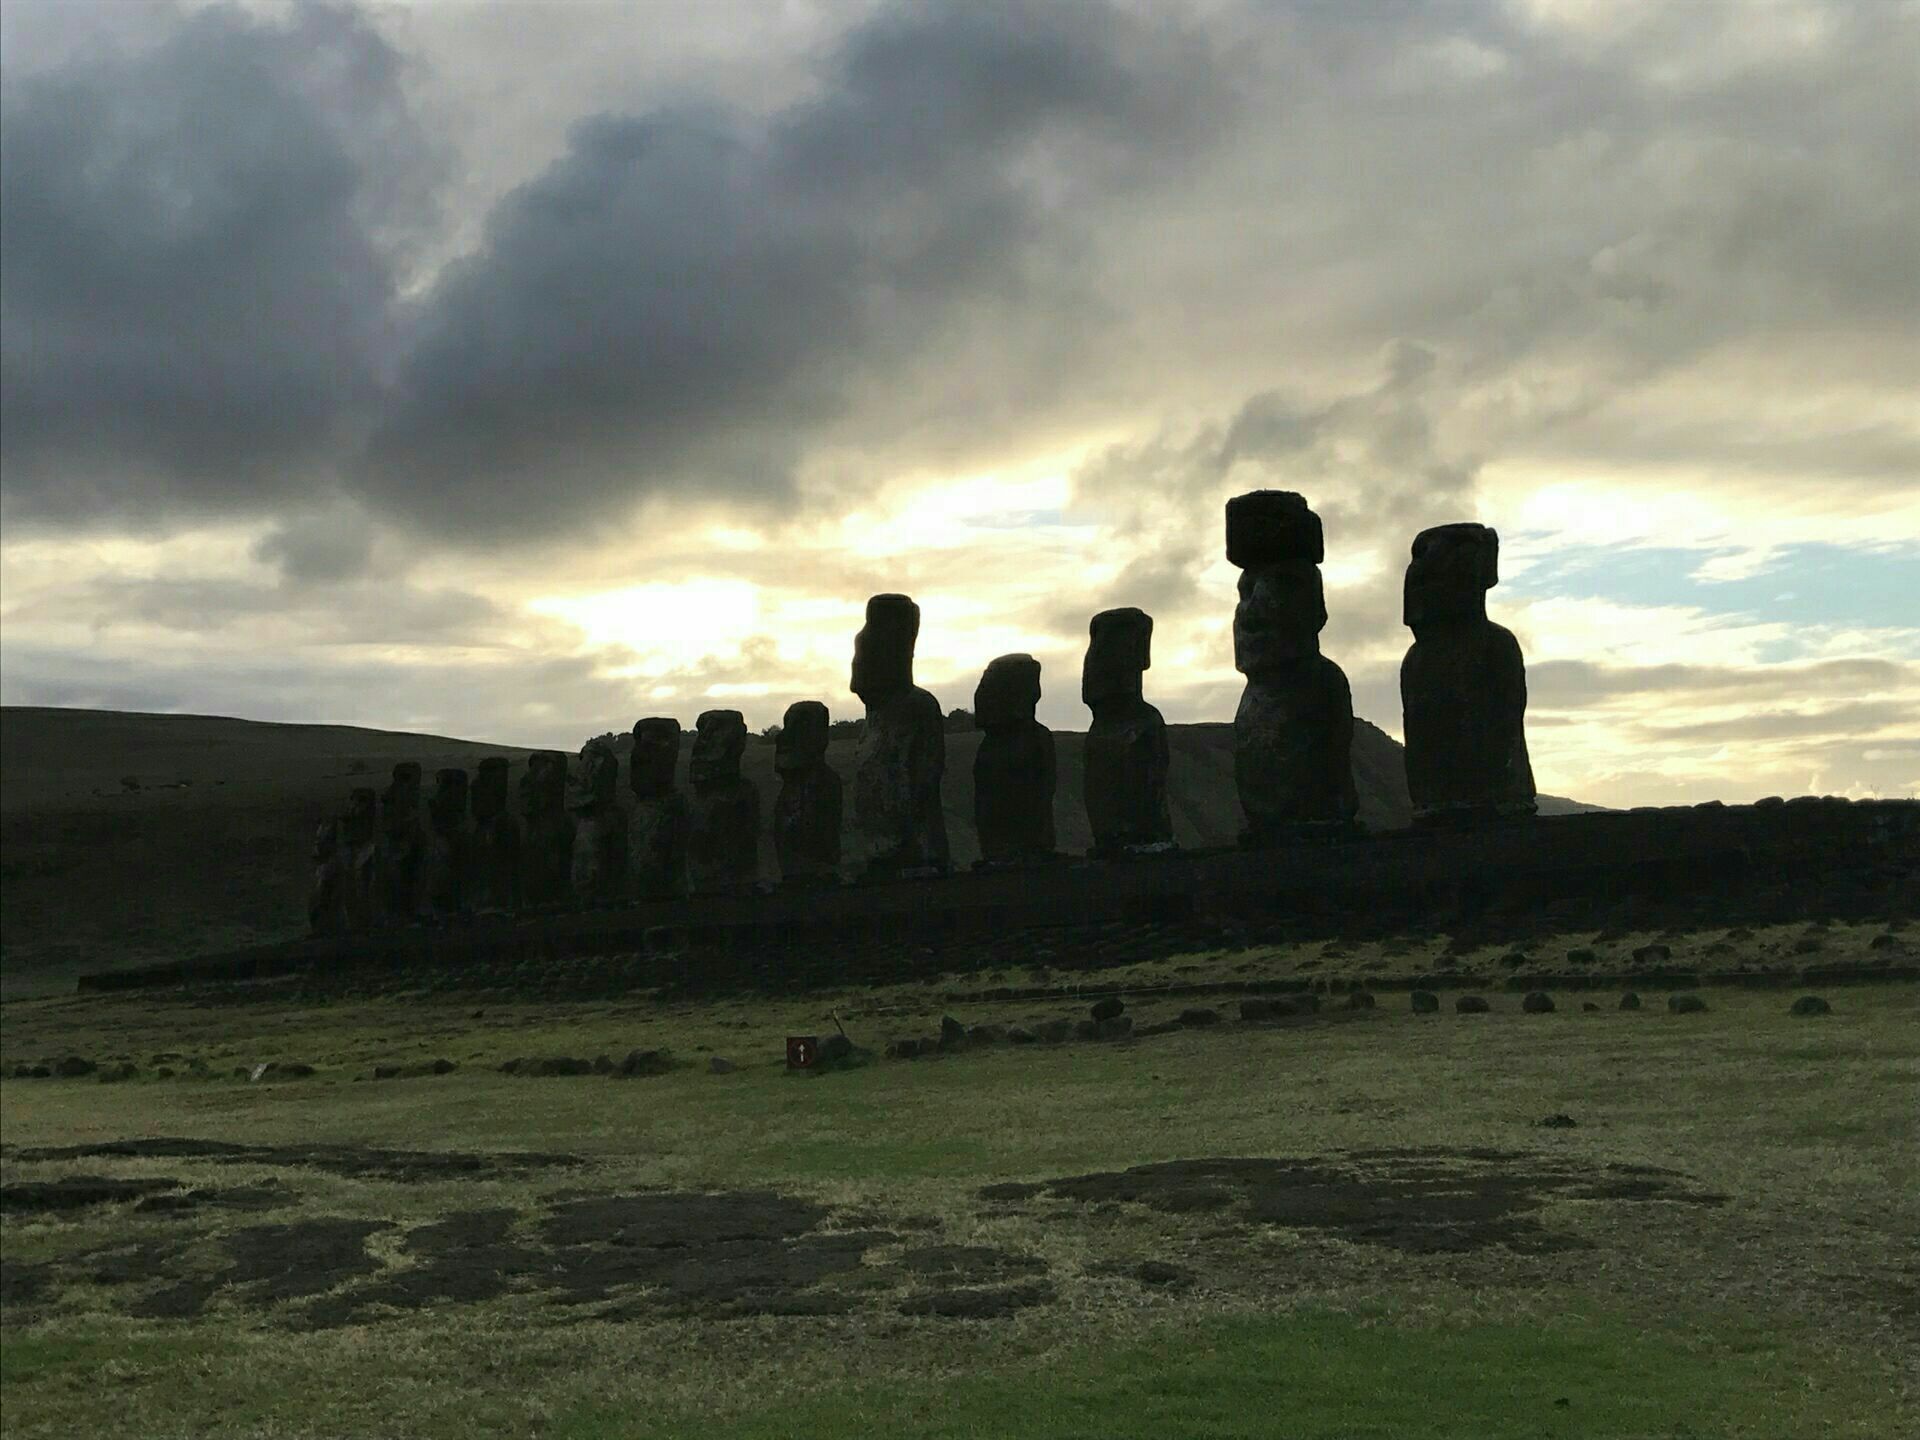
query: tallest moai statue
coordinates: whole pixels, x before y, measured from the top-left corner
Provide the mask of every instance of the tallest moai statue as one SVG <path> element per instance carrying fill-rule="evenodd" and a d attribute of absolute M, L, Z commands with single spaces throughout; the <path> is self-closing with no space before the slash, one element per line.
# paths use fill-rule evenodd
<path fill-rule="evenodd" d="M 1526 686 L 1523 656 L 1513 633 L 1486 618 L 1486 593 L 1498 580 L 1498 535 L 1491 527 L 1462 522 L 1431 528 L 1417 535 L 1405 579 L 1404 620 L 1416 637 L 1400 669 L 1407 777 L 1416 820 L 1427 824 L 1533 814 L 1537 806 L 1534 784 L 1524 733 Z"/>
<path fill-rule="evenodd" d="M 1350 828 L 1357 814 L 1357 795 L 1350 765 L 1354 725 L 1350 687 L 1340 667 L 1320 653 L 1319 635 L 1327 620 L 1321 573 L 1324 545 L 1321 521 L 1298 493 L 1280 491 L 1255 491 L 1230 500 L 1226 508 L 1227 556 L 1241 571 L 1233 629 L 1236 668 L 1248 678 L 1235 719 L 1235 777 L 1248 828 L 1244 840 L 1257 845 L 1322 827 Z"/>
<path fill-rule="evenodd" d="M 856 637 L 850 688 L 865 703 L 866 721 L 854 779 L 854 819 L 868 850 L 865 874 L 873 878 L 944 875 L 949 867 L 949 846 L 940 794 L 945 762 L 944 720 L 937 699 L 913 683 L 913 660 L 920 619 L 919 607 L 906 595 L 884 594 L 869 598 L 864 626 Z"/>

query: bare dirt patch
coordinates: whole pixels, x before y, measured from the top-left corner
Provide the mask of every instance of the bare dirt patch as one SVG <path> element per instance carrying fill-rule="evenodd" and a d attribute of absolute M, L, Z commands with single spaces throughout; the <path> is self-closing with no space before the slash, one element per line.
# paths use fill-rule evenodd
<path fill-rule="evenodd" d="M 422 1183 L 461 1178 L 505 1178 L 543 1169 L 575 1167 L 584 1163 L 579 1156 L 533 1152 L 486 1154 L 455 1152 L 398 1150 L 345 1145 L 256 1145 L 176 1137 L 154 1137 L 70 1146 L 30 1148 L 9 1151 L 7 1158 L 24 1162 L 68 1161 L 77 1159 L 146 1158 L 185 1159 L 224 1163 L 317 1169 L 347 1178 Z"/>

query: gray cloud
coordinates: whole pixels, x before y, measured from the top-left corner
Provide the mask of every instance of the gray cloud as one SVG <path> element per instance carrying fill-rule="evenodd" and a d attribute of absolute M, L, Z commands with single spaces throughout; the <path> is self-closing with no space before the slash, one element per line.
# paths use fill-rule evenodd
<path fill-rule="evenodd" d="M 188 513 L 259 513 L 326 480 L 379 391 L 397 266 L 421 218 L 427 151 L 412 128 L 402 88 L 404 62 L 354 9 L 312 4 L 274 25 L 221 5 L 178 17 L 156 44 L 125 50 L 89 46 L 60 68 L 7 77 L 0 101 L 0 330 L 1 431 L 9 518 L 106 525 Z"/>

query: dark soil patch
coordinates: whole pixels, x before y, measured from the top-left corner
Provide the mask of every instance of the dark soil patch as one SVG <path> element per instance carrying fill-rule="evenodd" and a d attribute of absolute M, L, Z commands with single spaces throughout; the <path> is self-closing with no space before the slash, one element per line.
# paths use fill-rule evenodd
<path fill-rule="evenodd" d="M 1345 1239 L 1414 1254 L 1465 1252 L 1496 1245 L 1524 1253 L 1542 1254 L 1586 1248 L 1584 1239 L 1546 1229 L 1533 1214 L 1552 1198 L 1721 1205 L 1727 1197 L 1694 1190 L 1673 1176 L 1646 1176 L 1628 1180 L 1589 1173 L 1545 1159 L 1495 1150 L 1429 1150 L 1355 1152 L 1341 1161 L 1316 1159 L 1209 1158 L 1168 1162 L 1055 1180 L 1043 1187 L 1047 1198 L 1090 1205 L 1137 1204 L 1164 1213 L 1221 1213 L 1251 1223 L 1330 1231 Z"/>
<path fill-rule="evenodd" d="M 578 1166 L 584 1162 L 578 1156 L 530 1152 L 486 1154 L 395 1150 L 345 1145 L 281 1146 L 244 1144 L 173 1137 L 154 1137 L 63 1147 L 22 1149 L 12 1157 L 23 1161 L 56 1161 L 99 1158 L 172 1158 L 295 1168 L 311 1168 L 350 1178 L 370 1178 L 402 1183 L 430 1182 L 453 1178 L 492 1178 L 516 1175 L 535 1170 Z M 177 1180 L 162 1188 L 178 1188 Z"/>
<path fill-rule="evenodd" d="M 227 1234 L 224 1243 L 233 1263 L 219 1279 L 224 1283 L 247 1287 L 246 1302 L 257 1306 L 319 1294 L 379 1268 L 379 1262 L 365 1250 L 365 1240 L 371 1234 L 390 1228 L 389 1222 L 327 1217 L 294 1223 L 252 1226 Z"/>
<path fill-rule="evenodd" d="M 918 1279 L 970 1284 L 1009 1279 L 1019 1276 L 1044 1273 L 1048 1266 L 1038 1257 L 981 1246 L 939 1245 L 913 1248 L 903 1254 L 900 1264 Z"/>
<path fill-rule="evenodd" d="M 56 1279 L 57 1268 L 49 1263 L 31 1263 L 0 1259 L 0 1320 L 10 1323 L 21 1322 L 32 1317 L 27 1309 L 45 1296 Z"/>
<path fill-rule="evenodd" d="M 1049 1303 L 1055 1294 L 1052 1286 L 1042 1281 L 1027 1284 L 995 1288 L 959 1288 L 925 1292 L 909 1296 L 897 1307 L 903 1315 L 964 1319 L 991 1319 L 1004 1317 L 1026 1308 Z"/>
<path fill-rule="evenodd" d="M 163 1178 L 125 1179 L 81 1174 L 45 1181 L 21 1181 L 0 1186 L 0 1212 L 15 1214 L 56 1213 L 76 1210 L 103 1204 L 133 1201 L 156 1193 L 181 1188 L 183 1181 Z"/>
<path fill-rule="evenodd" d="M 416 1264 L 340 1295 L 322 1298 L 307 1308 L 298 1322 L 305 1328 L 327 1328 L 354 1322 L 383 1307 L 406 1311 L 441 1303 L 476 1303 L 495 1298 L 548 1267 L 545 1255 L 509 1240 L 518 1213 L 504 1208 L 460 1212 L 409 1231 L 401 1248 Z"/>
<path fill-rule="evenodd" d="M 282 1182 L 271 1181 L 256 1185 L 215 1188 L 197 1188 L 175 1193 L 153 1195 L 139 1201 L 134 1208 L 138 1214 L 186 1215 L 203 1208 L 249 1212 L 289 1207 L 299 1203 L 297 1194 Z"/>

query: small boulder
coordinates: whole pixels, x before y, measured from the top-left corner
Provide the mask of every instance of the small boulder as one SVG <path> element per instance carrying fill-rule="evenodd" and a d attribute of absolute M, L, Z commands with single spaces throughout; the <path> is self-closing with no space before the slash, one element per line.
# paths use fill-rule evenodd
<path fill-rule="evenodd" d="M 1454 1007 L 1458 1014 L 1476 1014 L 1489 1013 L 1491 1009 L 1489 1002 L 1483 997 L 1475 995 L 1464 995 L 1457 998 Z"/>
<path fill-rule="evenodd" d="M 981 1023 L 968 1028 L 968 1040 L 973 1045 L 990 1045 L 1005 1042 L 1009 1031 L 1005 1025 L 997 1023 Z"/>
<path fill-rule="evenodd" d="M 276 1073 L 282 1078 L 305 1078 L 313 1076 L 316 1072 L 316 1067 L 304 1062 L 282 1062 L 278 1065 Z"/>
<path fill-rule="evenodd" d="M 1171 1019 L 1139 1026 L 1132 1031 L 1136 1038 L 1146 1038 L 1175 1033 L 1183 1028 L 1177 1020 Z"/>
<path fill-rule="evenodd" d="M 1805 935 L 1795 939 L 1791 947 L 1792 953 L 1799 955 L 1805 955 L 1819 953 L 1824 947 L 1824 942 L 1821 937 L 1812 935 Z"/>
<path fill-rule="evenodd" d="M 1113 1040 L 1127 1038 L 1132 1034 L 1134 1027 L 1133 1018 L 1122 1014 L 1095 1021 L 1095 1038 L 1102 1040 Z"/>
<path fill-rule="evenodd" d="M 1289 1013 L 1304 1014 L 1318 1013 L 1321 1008 L 1320 996 L 1312 992 L 1303 991 L 1291 996 L 1285 1001 L 1276 1002 L 1276 1005 L 1284 1004 L 1290 1007 Z"/>
<path fill-rule="evenodd" d="M 102 1083 L 117 1083 L 135 1079 L 139 1073 L 138 1067 L 129 1061 L 122 1061 L 108 1066 L 98 1072 L 98 1080 Z"/>
<path fill-rule="evenodd" d="M 656 1049 L 636 1049 L 628 1053 L 620 1063 L 618 1070 L 620 1076 L 630 1078 L 658 1076 L 667 1073 L 672 1067 L 668 1052 Z"/>
<path fill-rule="evenodd" d="M 1556 1007 L 1551 997 L 1543 992 L 1536 991 L 1527 993 L 1523 1000 L 1522 1008 L 1525 1013 L 1534 1014 L 1554 1013 Z"/>
<path fill-rule="evenodd" d="M 822 1042 L 820 1054 L 822 1060 L 828 1064 L 843 1063 L 852 1056 L 854 1048 L 850 1039 L 844 1033 L 837 1033 L 828 1037 Z"/>
<path fill-rule="evenodd" d="M 594 1073 L 600 1075 L 610 1075 L 615 1071 L 615 1064 L 611 1057 L 604 1053 L 595 1057 L 593 1064 Z"/>
<path fill-rule="evenodd" d="M 1034 1027 L 1036 1036 L 1044 1043 L 1057 1043 L 1065 1041 L 1073 1032 L 1072 1022 L 1064 1018 L 1057 1018 L 1045 1021 Z"/>
<path fill-rule="evenodd" d="M 954 1049 L 965 1047 L 967 1039 L 967 1027 L 950 1015 L 942 1017 L 941 1026 L 940 1044 L 943 1048 Z"/>
<path fill-rule="evenodd" d="M 1636 992 L 1626 992 L 1621 997 L 1618 1008 L 1624 1011 L 1639 1011 L 1642 1007 L 1642 1001 Z"/>
<path fill-rule="evenodd" d="M 1792 1015 L 1798 1017 L 1812 1017 L 1832 1014 L 1832 1008 L 1829 1002 L 1820 996 L 1806 995 L 1795 1000 L 1789 1010 Z"/>
<path fill-rule="evenodd" d="M 389 1064 L 375 1065 L 372 1076 L 376 1080 L 385 1080 L 401 1078 L 403 1072 L 403 1067 L 397 1064 Z"/>
<path fill-rule="evenodd" d="M 1239 1017 L 1244 1022 L 1264 1021 L 1274 1017 L 1274 1001 L 1263 997 L 1247 997 L 1240 1000 L 1238 1006 Z"/>
<path fill-rule="evenodd" d="M 1589 1013 L 1598 1012 L 1601 1008 L 1598 1003 L 1591 1001 L 1584 1001 L 1582 1004 L 1582 1010 Z"/>
<path fill-rule="evenodd" d="M 1179 1266 L 1164 1261 L 1150 1260 L 1142 1263 L 1134 1270 L 1134 1277 L 1143 1284 L 1158 1286 L 1171 1286 L 1189 1284 L 1193 1277 L 1191 1273 Z"/>
<path fill-rule="evenodd" d="M 1177 1020 L 1182 1027 L 1201 1028 L 1217 1025 L 1222 1018 L 1216 1010 L 1204 1007 L 1195 1007 L 1181 1011 Z"/>
<path fill-rule="evenodd" d="M 1556 1113 L 1547 1116 L 1536 1122 L 1538 1128 L 1560 1129 L 1575 1128 L 1578 1123 L 1574 1118 L 1564 1113 Z"/>
<path fill-rule="evenodd" d="M 1440 1007 L 1439 997 L 1432 992 L 1423 990 L 1411 991 L 1410 999 L 1412 1012 L 1418 1014 L 1438 1013 Z"/>
<path fill-rule="evenodd" d="M 1578 966 L 1590 965 L 1596 962 L 1596 952 L 1589 948 L 1577 947 L 1567 951 L 1565 957 L 1566 962 L 1571 965 Z"/>
<path fill-rule="evenodd" d="M 1709 1008 L 1703 998 L 1696 994 L 1684 992 L 1671 995 L 1668 1001 L 1669 1012 L 1675 1014 L 1703 1013 Z"/>
<path fill-rule="evenodd" d="M 58 1060 L 53 1067 L 54 1073 L 62 1078 L 79 1078 L 96 1072 L 98 1067 L 95 1062 L 76 1055 L 71 1055 Z"/>
<path fill-rule="evenodd" d="M 1115 995 L 1098 1000 L 1090 1007 L 1089 1014 L 1090 1018 L 1097 1022 L 1113 1019 L 1123 1014 L 1126 1008 L 1123 1000 Z"/>
<path fill-rule="evenodd" d="M 1501 957 L 1500 963 L 1510 969 L 1518 969 L 1532 963 L 1532 957 L 1523 951 L 1513 951 Z"/>
<path fill-rule="evenodd" d="M 1082 1040 L 1091 1040 L 1098 1037 L 1099 1023 L 1087 1018 L 1074 1022 L 1073 1029 L 1074 1038 Z"/>
<path fill-rule="evenodd" d="M 1007 1038 L 1010 1043 L 1017 1045 L 1027 1045 L 1036 1043 L 1039 1037 L 1033 1030 L 1022 1026 L 1013 1026 L 1007 1032 Z"/>
<path fill-rule="evenodd" d="M 1883 933 L 1874 937 L 1869 943 L 1869 949 L 1882 951 L 1904 949 L 1904 943 L 1900 937 L 1891 933 Z"/>
<path fill-rule="evenodd" d="M 1351 1011 L 1366 1010 L 1372 1010 L 1376 1008 L 1376 999 L 1370 992 L 1362 991 L 1349 992 L 1346 998 L 1345 1008 Z"/>
<path fill-rule="evenodd" d="M 1665 963 L 1671 959 L 1671 948 L 1664 944 L 1655 943 L 1638 947 L 1631 953 L 1634 961 L 1643 965 Z"/>
<path fill-rule="evenodd" d="M 709 1062 L 709 1073 L 717 1075 L 731 1074 L 737 1070 L 737 1066 L 731 1061 L 719 1056 L 712 1056 Z"/>
<path fill-rule="evenodd" d="M 442 1076 L 454 1072 L 458 1067 L 457 1062 L 449 1058 L 441 1057 L 435 1059 L 429 1067 L 432 1074 L 436 1076 Z"/>

